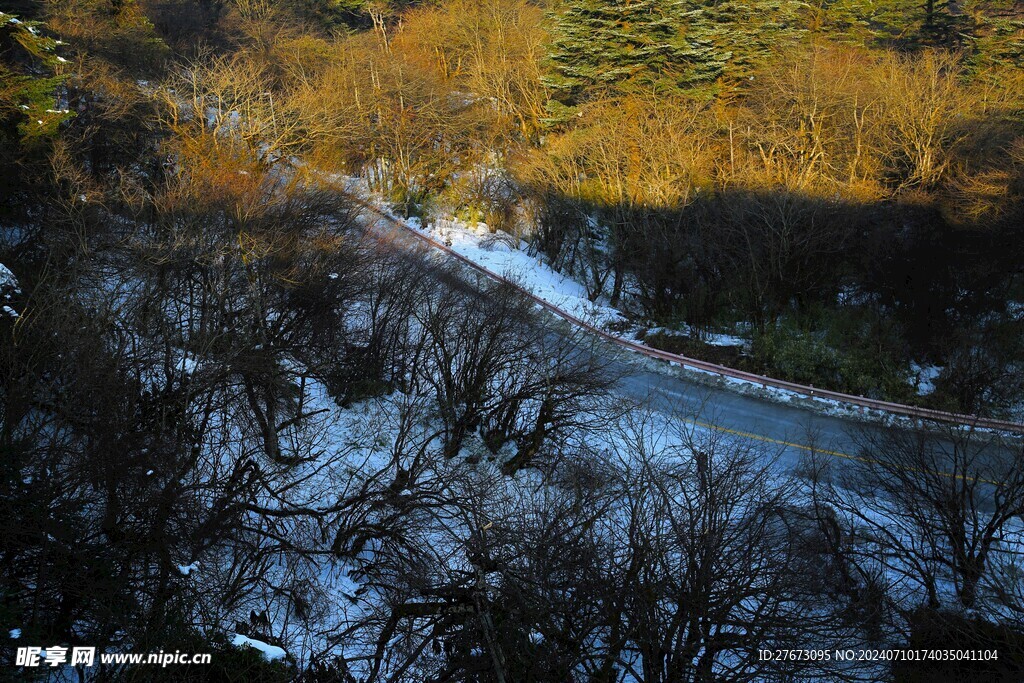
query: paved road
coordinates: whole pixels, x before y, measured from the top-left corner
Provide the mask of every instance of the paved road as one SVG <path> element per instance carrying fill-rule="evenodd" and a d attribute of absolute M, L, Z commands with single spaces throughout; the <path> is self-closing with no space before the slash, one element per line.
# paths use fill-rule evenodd
<path fill-rule="evenodd" d="M 791 470 L 811 451 L 826 452 L 835 458 L 856 457 L 859 451 L 854 434 L 865 426 L 812 410 L 749 396 L 732 391 L 687 380 L 672 374 L 633 368 L 616 368 L 624 374 L 616 386 L 619 393 L 634 400 L 649 400 L 652 406 L 660 411 L 705 427 L 716 429 L 767 445 L 771 449 L 781 451 L 780 464 Z"/>

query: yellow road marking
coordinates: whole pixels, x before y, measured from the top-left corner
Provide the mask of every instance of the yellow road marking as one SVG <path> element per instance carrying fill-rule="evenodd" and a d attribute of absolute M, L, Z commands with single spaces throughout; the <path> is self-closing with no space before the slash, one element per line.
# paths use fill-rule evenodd
<path fill-rule="evenodd" d="M 689 419 L 684 421 L 697 426 L 757 441 L 790 447 L 814 453 L 819 453 L 835 457 L 868 464 L 876 464 L 885 467 L 894 465 L 890 463 L 885 463 L 876 459 L 853 456 L 839 451 L 817 448 L 797 443 L 773 438 L 762 435 L 729 428 L 697 420 Z M 1000 487 L 1001 483 L 990 480 L 951 474 L 947 472 L 937 472 L 911 467 L 896 465 L 896 467 L 913 472 L 936 474 L 945 477 L 968 481 L 977 481 Z"/>
<path fill-rule="evenodd" d="M 877 463 L 878 461 L 851 455 L 837 451 L 817 448 L 793 442 L 773 438 L 762 435 L 729 428 L 697 420 L 685 420 L 694 425 L 754 440 L 795 448 L 814 453 L 820 453 L 840 458 L 869 463 Z"/>

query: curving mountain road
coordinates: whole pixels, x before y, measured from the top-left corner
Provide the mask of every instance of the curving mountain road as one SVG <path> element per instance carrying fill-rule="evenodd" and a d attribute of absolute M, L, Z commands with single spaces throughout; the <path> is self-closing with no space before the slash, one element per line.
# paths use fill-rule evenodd
<path fill-rule="evenodd" d="M 576 323 L 596 334 L 595 343 L 611 361 L 611 368 L 620 378 L 617 384 L 619 396 L 640 402 L 646 402 L 657 410 L 706 428 L 726 432 L 741 438 L 765 444 L 779 453 L 779 464 L 789 470 L 796 469 L 803 457 L 812 451 L 841 460 L 856 460 L 866 456 L 859 445 L 858 431 L 883 429 L 880 422 L 825 413 L 821 404 L 809 399 L 799 404 L 786 403 L 759 396 L 746 395 L 728 387 L 718 386 L 700 376 L 677 371 L 668 363 L 629 352 L 645 349 L 638 345 L 624 344 L 602 331 L 594 329 L 525 292 L 539 304 L 570 324 Z M 497 281 L 503 279 L 456 254 L 405 223 L 390 216 L 366 201 L 344 192 L 364 209 L 363 216 L 377 236 L 414 250 L 439 250 Z M 893 426 L 898 429 L 911 429 L 921 425 L 928 428 L 940 425 L 903 416 L 895 419 Z M 1012 444 L 1021 440 L 1015 435 L 998 450 L 1012 458 Z M 1024 425 L 993 422 L 1017 434 L 1024 432 Z M 958 416 L 971 420 L 969 416 L 938 415 L 947 422 L 956 424 Z M 940 434 L 935 434 L 938 443 L 951 443 Z"/>

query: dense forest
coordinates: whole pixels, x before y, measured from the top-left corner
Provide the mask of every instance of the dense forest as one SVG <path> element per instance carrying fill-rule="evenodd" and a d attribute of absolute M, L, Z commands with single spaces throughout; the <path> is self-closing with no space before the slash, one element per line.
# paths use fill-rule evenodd
<path fill-rule="evenodd" d="M 213 652 L 212 666 L 94 668 L 86 681 L 584 681 L 1017 680 L 1024 669 L 1024 463 L 1018 443 L 979 429 L 867 429 L 854 436 L 863 455 L 838 464 L 809 435 L 797 476 L 781 471 L 779 448 L 736 440 L 614 391 L 623 370 L 584 335 L 555 324 L 509 286 L 482 282 L 418 249 L 397 248 L 370 228 L 357 200 L 371 198 L 424 225 L 445 218 L 479 225 L 584 286 L 589 297 L 617 308 L 648 344 L 792 381 L 963 413 L 1020 420 L 1024 386 L 1024 7 L 1009 0 L 660 1 L 642 0 L 0 0 L 0 676 L 45 681 L 46 671 L 6 668 L 21 646 L 91 645 L 109 652 Z M 871 648 L 998 649 L 998 661 L 913 662 L 764 659 L 759 650 Z M 707 343 L 719 331 L 743 336 L 735 347 Z M 915 367 L 934 370 L 934 387 L 921 392 Z"/>
<path fill-rule="evenodd" d="M 551 263 L 653 330 L 684 330 L 688 335 L 650 335 L 648 342 L 743 369 L 854 393 L 962 412 L 1003 415 L 1019 407 L 1021 355 L 1022 145 L 1024 30 L 1012 4 L 905 3 L 728 3 L 568 2 L 545 8 L 528 2 L 367 3 L 257 2 L 63 3 L 51 9 L 26 3 L 68 47 L 46 51 L 47 34 L 30 37 L 26 25 L 6 23 L 6 139 L 32 144 L 8 147 L 6 164 L 24 164 L 57 137 L 63 150 L 88 148 L 90 171 L 141 183 L 123 164 L 188 133 L 190 105 L 172 93 L 217 99 L 222 118 L 245 106 L 244 154 L 232 162 L 267 164 L 301 157 L 312 167 L 365 176 L 372 189 L 412 216 L 458 216 L 524 237 Z M 740 330 L 748 342 L 740 349 L 703 344 L 704 331 Z M 934 369 L 934 392 L 916 392 L 912 368 Z M 190 145 L 195 164 L 211 163 L 207 151 Z M 5 177 L 25 183 L 32 176 L 11 169 Z M 69 137 L 89 132 L 90 141 L 76 146 Z M 83 96 L 108 91 L 113 103 Z M 122 130 L 101 133 L 102 122 Z"/>

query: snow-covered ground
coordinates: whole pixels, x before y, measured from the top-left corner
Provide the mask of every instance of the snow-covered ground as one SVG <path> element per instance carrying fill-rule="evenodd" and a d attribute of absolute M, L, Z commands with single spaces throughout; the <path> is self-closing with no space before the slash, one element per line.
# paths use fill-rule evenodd
<path fill-rule="evenodd" d="M 323 457 L 301 464 L 289 475 L 301 483 L 290 490 L 288 499 L 273 504 L 313 508 L 366 486 L 383 487 L 394 478 L 410 444 L 423 444 L 429 464 L 420 477 L 398 493 L 393 505 L 439 495 L 431 487 L 442 481 L 455 502 L 478 498 L 498 525 L 503 523 L 501 515 L 517 515 L 557 493 L 558 487 L 536 470 L 525 470 L 510 478 L 501 472 L 500 463 L 487 449 L 479 435 L 472 434 L 463 448 L 463 458 L 443 458 L 435 441 L 438 426 L 427 405 L 414 396 L 398 393 L 359 402 L 346 409 L 336 404 L 322 384 L 310 379 L 304 386 L 305 403 L 310 413 L 323 412 L 305 429 L 316 432 L 323 428 L 320 445 Z M 348 552 L 327 554 L 301 572 L 312 616 L 299 620 L 287 598 L 273 592 L 255 596 L 244 608 L 267 616 L 267 631 L 276 635 L 283 647 L 269 644 L 255 635 L 234 634 L 233 645 L 258 649 L 268 661 L 289 657 L 301 664 L 334 653 L 357 660 L 370 655 L 376 645 L 373 617 L 395 598 L 374 574 L 377 549 L 372 542 Z M 599 453 L 613 463 L 643 457 L 646 465 L 683 463 L 692 456 L 690 444 L 710 438 L 710 430 L 655 411 L 617 411 L 601 430 L 577 430 L 563 438 L 559 448 L 572 452 Z M 426 512 L 409 509 L 404 525 L 418 534 L 445 571 L 467 570 L 464 548 L 474 532 L 448 503 L 439 502 Z M 202 583 L 205 572 L 216 572 L 219 559 L 216 555 L 178 567 L 182 574 Z M 283 583 L 294 578 L 296 566 L 271 565 L 274 576 L 272 583 Z M 421 413 L 411 434 L 401 434 L 410 409 Z M 313 529 L 295 527 L 288 535 L 297 542 Z M 347 638 L 331 639 L 331 633 L 352 632 Z M 720 439 L 741 441 L 737 437 L 718 435 Z M 613 524 L 617 518 L 610 514 L 606 523 Z M 307 538 L 313 539 L 322 533 L 318 530 Z M 474 456 L 483 456 L 474 465 Z"/>
<path fill-rule="evenodd" d="M 527 244 L 505 233 L 493 233 L 485 223 L 471 224 L 452 218 L 439 219 L 425 224 L 417 218 L 409 218 L 406 223 L 444 244 L 457 253 L 478 265 L 515 282 L 538 297 L 568 313 L 589 323 L 606 329 L 614 323 L 626 324 L 625 317 L 602 296 L 593 301 L 588 297 L 586 289 L 582 284 L 556 271 L 540 257 L 530 255 Z"/>
<path fill-rule="evenodd" d="M 649 329 L 631 322 L 602 295 L 591 301 L 584 285 L 551 267 L 543 257 L 532 255 L 528 244 L 506 233 L 495 233 L 484 223 L 471 224 L 452 217 L 437 219 L 426 224 L 418 218 L 403 219 L 407 224 L 440 242 L 474 263 L 518 284 L 539 298 L 592 325 L 617 334 L 625 339 L 639 339 L 652 332 L 680 336 L 695 336 L 708 345 L 745 347 L 749 346 L 749 340 L 739 335 L 717 332 L 694 332 L 684 325 L 677 330 L 662 327 Z"/>

